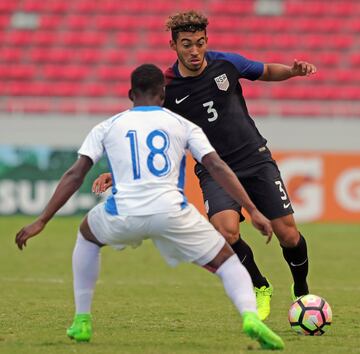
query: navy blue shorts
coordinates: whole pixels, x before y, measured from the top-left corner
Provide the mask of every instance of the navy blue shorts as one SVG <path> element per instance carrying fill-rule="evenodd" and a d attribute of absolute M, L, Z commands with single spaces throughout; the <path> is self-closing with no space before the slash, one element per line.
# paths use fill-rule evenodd
<path fill-rule="evenodd" d="M 267 150 L 261 153 L 261 160 L 257 156 L 244 167 L 232 168 L 253 202 L 261 213 L 271 220 L 294 213 L 288 194 L 276 163 L 272 158 L 270 151 Z M 226 210 L 235 210 L 240 214 L 241 222 L 244 218 L 241 213 L 241 206 L 228 195 L 213 179 L 205 168 L 199 163 L 195 165 L 195 173 L 199 179 L 200 185 L 202 190 L 205 207 L 209 218 L 219 212 Z"/>

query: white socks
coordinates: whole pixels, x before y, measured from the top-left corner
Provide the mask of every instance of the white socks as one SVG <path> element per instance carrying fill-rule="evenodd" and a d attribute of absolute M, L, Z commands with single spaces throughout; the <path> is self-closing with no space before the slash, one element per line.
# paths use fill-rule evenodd
<path fill-rule="evenodd" d="M 256 297 L 253 289 L 253 285 L 249 274 L 244 266 L 240 262 L 236 254 L 227 259 L 218 269 L 215 274 L 216 274 L 221 278 L 224 287 L 227 294 L 238 310 L 242 314 L 245 312 L 253 312 L 257 313 L 256 301 Z"/>
<path fill-rule="evenodd" d="M 100 246 L 86 240 L 82 235 L 80 231 L 78 231 L 78 235 L 72 257 L 73 277 L 73 281 L 75 304 L 75 310 L 76 314 L 81 314 L 90 313 L 93 294 L 95 285 L 99 274 L 100 252 Z"/>
<path fill-rule="evenodd" d="M 79 231 L 72 258 L 73 272 L 73 280 L 75 304 L 75 308 L 76 314 L 81 314 L 90 313 L 93 294 L 96 282 L 99 274 L 100 252 L 100 246 L 86 240 Z M 218 269 L 216 273 L 221 279 L 226 292 L 229 297 L 241 314 L 245 312 L 257 312 L 256 305 L 256 299 L 251 278 L 245 267 L 241 264 L 237 256 L 234 254 L 223 263 Z"/>

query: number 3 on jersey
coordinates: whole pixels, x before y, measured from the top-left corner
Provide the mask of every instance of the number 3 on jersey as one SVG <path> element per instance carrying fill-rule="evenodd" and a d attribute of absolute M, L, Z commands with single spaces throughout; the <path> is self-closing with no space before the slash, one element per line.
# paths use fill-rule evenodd
<path fill-rule="evenodd" d="M 168 155 L 166 155 L 166 152 L 169 147 L 169 138 L 165 131 L 159 130 L 154 130 L 148 135 L 146 139 L 146 143 L 150 151 L 147 157 L 147 166 L 150 172 L 154 175 L 158 177 L 164 176 L 169 173 L 170 169 L 170 161 Z M 136 130 L 128 130 L 126 137 L 130 139 L 131 159 L 132 159 L 133 175 L 134 179 L 140 179 L 141 177 L 140 164 L 137 133 Z M 154 159 L 156 155 L 160 155 L 164 161 L 163 167 L 159 169 L 155 166 Z M 163 140 L 162 141 L 161 147 L 154 146 L 154 139 L 158 137 Z"/>
<path fill-rule="evenodd" d="M 207 108 L 207 113 L 212 116 L 208 118 L 208 121 L 211 122 L 215 121 L 218 117 L 218 114 L 215 108 L 213 108 L 214 103 L 213 101 L 209 101 L 205 103 L 204 102 L 203 107 Z"/>

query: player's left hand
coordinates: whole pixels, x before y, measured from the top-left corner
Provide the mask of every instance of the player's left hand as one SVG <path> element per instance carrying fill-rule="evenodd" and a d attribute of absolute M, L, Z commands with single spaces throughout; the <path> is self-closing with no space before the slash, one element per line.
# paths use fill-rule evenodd
<path fill-rule="evenodd" d="M 38 219 L 34 222 L 24 227 L 16 234 L 16 238 L 15 241 L 19 249 L 22 250 L 24 246 L 25 247 L 26 247 L 26 243 L 28 239 L 35 236 L 41 232 L 45 226 L 44 222 Z"/>
<path fill-rule="evenodd" d="M 111 173 L 104 173 L 97 177 L 96 179 L 93 183 L 92 190 L 92 192 L 98 195 L 104 192 L 110 187 L 112 186 L 112 177 Z"/>
<path fill-rule="evenodd" d="M 296 59 L 294 59 L 294 62 L 292 68 L 291 67 L 292 76 L 308 76 L 313 74 L 316 73 L 317 69 L 315 65 L 309 63 L 304 61 L 299 61 Z"/>

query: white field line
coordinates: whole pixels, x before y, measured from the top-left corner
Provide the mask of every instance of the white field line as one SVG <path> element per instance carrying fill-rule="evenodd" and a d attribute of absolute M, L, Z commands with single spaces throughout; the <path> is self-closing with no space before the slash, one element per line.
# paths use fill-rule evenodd
<path fill-rule="evenodd" d="M 4 277 L 0 277 L 0 282 L 4 282 L 23 283 L 55 283 L 60 284 L 65 283 L 65 280 L 61 278 L 22 278 Z"/>

